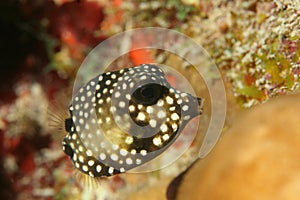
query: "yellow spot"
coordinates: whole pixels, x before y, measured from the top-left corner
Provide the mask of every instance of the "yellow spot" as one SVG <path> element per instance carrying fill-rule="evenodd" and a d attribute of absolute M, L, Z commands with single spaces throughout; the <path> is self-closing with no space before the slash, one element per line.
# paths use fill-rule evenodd
<path fill-rule="evenodd" d="M 125 140 L 125 143 L 128 144 L 132 144 L 133 142 L 133 137 L 129 136 L 127 136 Z"/>
<path fill-rule="evenodd" d="M 164 134 L 162 138 L 163 138 L 164 142 L 165 141 L 169 139 L 169 135 L 168 134 Z"/>
<path fill-rule="evenodd" d="M 173 113 L 171 116 L 171 119 L 174 120 L 179 120 L 179 115 L 177 113 Z"/>
<path fill-rule="evenodd" d="M 153 144 L 156 146 L 160 146 L 162 143 L 161 138 L 159 137 L 155 137 L 153 140 Z"/>

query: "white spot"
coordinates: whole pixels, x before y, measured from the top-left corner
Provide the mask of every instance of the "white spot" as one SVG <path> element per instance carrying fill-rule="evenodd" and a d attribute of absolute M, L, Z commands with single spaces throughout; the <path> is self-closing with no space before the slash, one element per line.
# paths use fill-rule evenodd
<path fill-rule="evenodd" d="M 168 128 L 166 124 L 162 124 L 160 127 L 160 130 L 163 132 L 167 132 Z"/>
<path fill-rule="evenodd" d="M 117 91 L 114 96 L 117 98 L 120 97 L 120 93 L 121 92 Z"/>
<path fill-rule="evenodd" d="M 173 130 L 176 131 L 178 127 L 179 126 L 175 123 L 173 123 L 172 126 Z"/>
<path fill-rule="evenodd" d="M 129 88 L 133 88 L 134 86 L 134 82 L 130 82 L 129 86 L 131 87 Z"/>
<path fill-rule="evenodd" d="M 79 121 L 80 124 L 84 124 L 84 119 L 82 118 L 80 118 Z"/>
<path fill-rule="evenodd" d="M 113 146 L 112 144 L 112 149 L 115 150 L 116 150 L 120 147 L 119 146 L 114 144 Z"/>
<path fill-rule="evenodd" d="M 156 120 L 152 119 L 149 121 L 150 126 L 153 128 L 155 128 L 157 124 Z"/>
<path fill-rule="evenodd" d="M 93 166 L 95 162 L 93 160 L 89 160 L 88 163 L 89 166 Z"/>
<path fill-rule="evenodd" d="M 100 160 L 105 160 L 106 159 L 106 155 L 103 153 L 101 153 L 99 157 L 100 157 Z"/>
<path fill-rule="evenodd" d="M 79 110 L 80 107 L 77 103 L 75 106 L 75 110 Z"/>
<path fill-rule="evenodd" d="M 164 101 L 161 99 L 159 99 L 157 103 L 158 106 L 163 106 L 164 105 Z"/>
<path fill-rule="evenodd" d="M 161 119 L 166 117 L 166 112 L 162 110 L 161 110 L 157 113 L 157 117 Z"/>
<path fill-rule="evenodd" d="M 73 134 L 72 137 L 73 140 L 76 140 L 77 139 L 77 135 L 75 134 Z"/>
<path fill-rule="evenodd" d="M 108 85 L 112 84 L 111 83 L 111 80 L 106 80 L 105 84 Z"/>
<path fill-rule="evenodd" d="M 108 89 L 106 88 L 103 89 L 103 94 L 106 94 L 108 91 Z"/>
<path fill-rule="evenodd" d="M 116 111 L 116 107 L 115 106 L 111 106 L 110 108 L 110 112 L 114 113 Z"/>
<path fill-rule="evenodd" d="M 91 86 L 94 86 L 95 84 L 94 80 L 93 82 L 92 80 L 90 83 Z"/>
<path fill-rule="evenodd" d="M 116 79 L 116 74 L 112 74 L 111 77 L 112 79 Z"/>
<path fill-rule="evenodd" d="M 135 110 L 135 106 L 134 105 L 130 105 L 129 107 L 129 111 L 132 112 L 136 111 Z"/>
<path fill-rule="evenodd" d="M 122 168 L 120 168 L 120 172 L 122 173 L 126 171 L 125 170 L 122 166 Z"/>
<path fill-rule="evenodd" d="M 77 161 L 75 164 L 76 169 L 77 168 L 81 167 L 80 166 L 80 165 Z"/>
<path fill-rule="evenodd" d="M 147 151 L 145 150 L 141 150 L 140 153 L 142 156 L 146 156 L 147 155 Z"/>
<path fill-rule="evenodd" d="M 122 85 L 122 89 L 125 90 L 127 89 L 127 86 L 124 82 Z"/>
<path fill-rule="evenodd" d="M 161 139 L 160 137 L 157 137 L 153 138 L 153 144 L 156 146 L 160 146 L 162 144 Z"/>
<path fill-rule="evenodd" d="M 136 164 L 139 165 L 142 163 L 141 159 L 136 159 Z"/>
<path fill-rule="evenodd" d="M 91 151 L 89 150 L 86 151 L 87 156 L 92 156 L 93 155 Z"/>
<path fill-rule="evenodd" d="M 189 120 L 190 119 L 190 115 L 187 115 L 186 117 L 185 115 L 183 119 L 185 120 Z"/>
<path fill-rule="evenodd" d="M 174 120 L 179 120 L 179 115 L 177 113 L 173 113 L 171 116 L 171 119 Z"/>
<path fill-rule="evenodd" d="M 94 177 L 94 175 L 90 170 L 89 175 L 89 176 Z"/>
<path fill-rule="evenodd" d="M 103 79 L 103 76 L 101 74 L 98 79 L 100 81 L 104 80 Z"/>
<path fill-rule="evenodd" d="M 147 78 L 146 75 L 144 75 L 140 77 L 140 80 L 145 80 Z"/>
<path fill-rule="evenodd" d="M 109 103 L 111 99 L 110 97 L 107 97 L 106 100 L 107 103 Z"/>
<path fill-rule="evenodd" d="M 97 84 L 95 90 L 96 88 L 96 91 L 100 89 L 100 84 Z"/>
<path fill-rule="evenodd" d="M 145 114 L 143 112 L 139 112 L 137 116 L 137 120 L 144 121 L 146 118 Z"/>
<path fill-rule="evenodd" d="M 84 163 L 84 158 L 81 154 L 79 157 L 79 161 L 82 163 Z"/>
<path fill-rule="evenodd" d="M 168 134 L 164 134 L 162 137 L 164 141 L 168 140 L 169 139 L 169 135 Z"/>
<path fill-rule="evenodd" d="M 182 102 L 181 98 L 180 100 L 179 98 L 177 101 L 177 104 L 181 104 Z"/>
<path fill-rule="evenodd" d="M 140 111 L 143 107 L 143 105 L 139 104 L 138 103 L 138 108 Z"/>
<path fill-rule="evenodd" d="M 106 117 L 105 119 L 106 123 L 110 123 L 111 122 L 111 118 L 110 117 Z"/>
<path fill-rule="evenodd" d="M 184 105 L 182 108 L 183 111 L 187 111 L 189 109 L 188 105 Z"/>
<path fill-rule="evenodd" d="M 128 154 L 128 151 L 124 149 L 120 149 L 120 155 L 125 156 Z"/>
<path fill-rule="evenodd" d="M 114 161 L 117 161 L 118 159 L 118 155 L 115 154 L 111 154 L 110 158 Z"/>
<path fill-rule="evenodd" d="M 130 153 L 133 155 L 137 154 L 136 153 L 136 150 L 134 149 L 132 149 Z"/>
<path fill-rule="evenodd" d="M 128 144 L 132 144 L 133 142 L 133 137 L 131 136 L 127 136 L 125 140 L 125 143 Z"/>
<path fill-rule="evenodd" d="M 125 102 L 124 101 L 120 101 L 119 103 L 119 107 L 124 108 L 125 106 Z"/>
<path fill-rule="evenodd" d="M 79 151 L 82 152 L 83 152 L 83 146 L 81 144 L 78 148 Z"/>
<path fill-rule="evenodd" d="M 98 104 L 102 104 L 103 103 L 103 99 L 99 99 L 98 102 Z"/>
<path fill-rule="evenodd" d="M 101 165 L 97 165 L 96 167 L 96 171 L 99 173 L 100 173 L 102 169 Z"/>
<path fill-rule="evenodd" d="M 92 92 L 90 91 L 89 92 L 88 90 L 87 95 L 89 98 L 92 94 Z"/>
<path fill-rule="evenodd" d="M 152 106 L 148 106 L 146 109 L 146 112 L 150 114 L 153 113 L 153 107 Z"/>
<path fill-rule="evenodd" d="M 73 150 L 75 147 L 73 142 L 71 142 L 70 145 L 70 146 Z"/>
<path fill-rule="evenodd" d="M 74 154 L 73 156 L 73 160 L 76 161 L 77 161 L 77 154 Z"/>
<path fill-rule="evenodd" d="M 167 95 L 166 100 L 168 104 L 173 104 L 174 101 L 173 98 L 172 99 L 169 95 L 168 97 Z"/>
<path fill-rule="evenodd" d="M 127 158 L 126 161 L 127 164 L 130 165 L 133 163 L 132 159 L 131 158 Z"/>
<path fill-rule="evenodd" d="M 109 174 L 113 174 L 114 168 L 113 167 L 109 167 L 108 172 Z"/>
<path fill-rule="evenodd" d="M 130 94 L 126 94 L 125 96 L 127 100 L 131 100 L 131 95 Z"/>

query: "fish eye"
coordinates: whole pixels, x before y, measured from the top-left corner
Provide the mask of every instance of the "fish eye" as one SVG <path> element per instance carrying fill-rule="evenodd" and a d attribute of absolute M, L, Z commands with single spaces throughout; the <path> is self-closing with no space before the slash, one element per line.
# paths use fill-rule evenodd
<path fill-rule="evenodd" d="M 152 105 L 156 103 L 162 96 L 164 87 L 158 84 L 146 84 L 148 85 L 144 85 L 136 89 L 132 95 L 136 102 L 136 103 L 146 105 Z"/>

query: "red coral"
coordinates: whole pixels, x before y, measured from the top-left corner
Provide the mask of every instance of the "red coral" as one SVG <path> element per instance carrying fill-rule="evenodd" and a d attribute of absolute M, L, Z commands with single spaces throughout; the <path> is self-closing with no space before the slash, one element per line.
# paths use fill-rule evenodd
<path fill-rule="evenodd" d="M 104 39 L 100 37 L 95 35 L 95 31 L 100 29 L 100 25 L 104 17 L 103 11 L 101 6 L 96 2 L 79 1 L 81 2 L 69 2 L 65 3 L 61 6 L 51 5 L 52 8 L 48 11 L 49 23 L 49 28 L 50 32 L 62 41 L 67 44 L 71 46 L 76 45 L 83 45 L 94 46 Z"/>

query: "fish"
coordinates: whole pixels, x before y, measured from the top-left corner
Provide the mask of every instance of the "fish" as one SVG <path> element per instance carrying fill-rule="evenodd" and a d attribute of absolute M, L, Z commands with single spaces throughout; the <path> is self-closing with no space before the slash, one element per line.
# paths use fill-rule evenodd
<path fill-rule="evenodd" d="M 144 164 L 155 158 L 164 152 L 174 142 L 188 122 L 195 117 L 201 115 L 203 111 L 203 99 L 175 89 L 170 84 L 167 80 L 164 71 L 154 64 L 141 64 L 141 65 L 129 68 L 124 68 L 117 71 L 109 71 L 98 75 L 86 83 L 73 97 L 69 110 L 69 116 L 64 119 L 64 128 L 67 133 L 62 141 L 62 149 L 65 154 L 70 157 L 73 164 L 78 171 L 93 178 L 103 178 L 126 172 Z"/>

